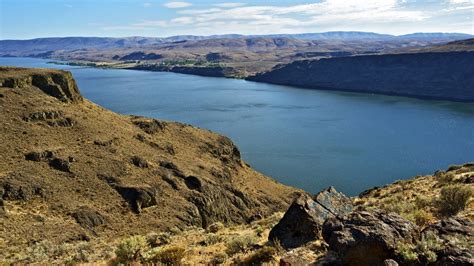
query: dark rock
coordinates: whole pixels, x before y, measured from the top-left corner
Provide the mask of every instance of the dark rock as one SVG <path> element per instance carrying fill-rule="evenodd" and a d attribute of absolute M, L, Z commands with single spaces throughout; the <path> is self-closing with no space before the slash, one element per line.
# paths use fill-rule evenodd
<path fill-rule="evenodd" d="M 422 236 L 426 236 L 434 233 L 439 238 L 443 245 L 443 249 L 436 252 L 437 258 L 436 265 L 474 265 L 474 257 L 472 243 L 472 239 L 474 238 L 474 222 L 467 218 L 453 217 L 455 218 L 447 218 L 429 226 L 422 231 Z M 471 244 L 469 244 L 470 240 Z"/>
<path fill-rule="evenodd" d="M 179 190 L 179 187 L 176 181 L 170 176 L 162 176 L 162 179 L 172 187 L 173 189 L 178 190 Z"/>
<path fill-rule="evenodd" d="M 81 227 L 91 230 L 95 227 L 99 226 L 106 223 L 106 221 L 102 215 L 98 212 L 88 207 L 81 207 L 73 212 L 71 215 Z"/>
<path fill-rule="evenodd" d="M 131 163 L 137 167 L 142 168 L 147 168 L 149 167 L 149 163 L 144 159 L 138 156 L 133 156 L 131 159 Z"/>
<path fill-rule="evenodd" d="M 130 203 L 132 208 L 135 212 L 140 213 L 143 208 L 151 207 L 152 206 L 157 205 L 157 197 L 156 199 L 158 193 L 156 189 L 148 187 L 133 187 L 113 186 L 119 193 L 122 197 Z"/>
<path fill-rule="evenodd" d="M 160 132 L 165 129 L 165 123 L 157 120 L 155 119 L 151 119 L 153 120 L 136 120 L 132 122 L 141 129 L 148 134 L 155 134 L 158 132 Z"/>
<path fill-rule="evenodd" d="M 194 176 L 189 176 L 185 178 L 185 183 L 188 188 L 192 190 L 202 191 L 202 184 L 200 179 Z"/>
<path fill-rule="evenodd" d="M 71 163 L 67 160 L 66 160 L 59 158 L 54 158 L 49 161 L 50 168 L 51 167 L 60 171 L 71 173 Z"/>
<path fill-rule="evenodd" d="M 333 251 L 343 265 L 383 265 L 385 260 L 396 257 L 395 250 L 398 244 L 402 242 L 409 243 L 414 243 L 419 237 L 419 230 L 417 226 L 394 213 L 387 214 L 380 211 L 369 212 L 363 211 L 356 211 L 341 219 L 336 217 L 330 218 L 323 224 L 323 235 L 324 239 L 329 245 L 329 249 Z"/>
<path fill-rule="evenodd" d="M 44 192 L 40 184 L 38 183 L 32 178 L 28 176 L 18 175 L 14 175 L 9 177 L 0 184 L 0 188 L 1 195 L 0 195 L 3 200 L 8 200 L 27 201 L 31 199 L 36 196 L 43 196 Z"/>
<path fill-rule="evenodd" d="M 0 218 L 5 217 L 6 215 L 6 211 L 3 200 L 0 196 Z"/>
<path fill-rule="evenodd" d="M 278 239 L 284 248 L 296 248 L 308 242 L 316 240 L 321 235 L 323 223 L 330 217 L 340 217 L 352 211 L 353 207 L 350 199 L 342 193 L 337 192 L 333 187 L 320 192 L 312 198 L 307 195 L 302 195 L 294 201 L 278 224 L 271 230 L 269 237 L 270 240 Z"/>
<path fill-rule="evenodd" d="M 23 120 L 27 122 L 46 122 L 46 124 L 52 127 L 71 127 L 75 125 L 75 121 L 73 119 L 64 116 L 63 112 L 59 111 L 42 111 L 40 112 L 35 112 L 23 117 Z"/>
<path fill-rule="evenodd" d="M 293 255 L 287 255 L 279 259 L 281 260 L 280 261 L 279 264 L 281 266 L 302 266 L 309 265 L 312 263 L 301 256 Z"/>
<path fill-rule="evenodd" d="M 50 151 L 46 151 L 38 152 L 34 151 L 36 152 L 31 152 L 26 154 L 25 157 L 26 160 L 35 161 L 42 161 L 50 159 L 54 157 L 54 152 Z"/>
<path fill-rule="evenodd" d="M 105 141 L 100 140 L 96 140 L 95 139 L 94 144 L 100 146 L 104 146 L 104 147 L 112 145 L 115 141 L 117 139 L 113 139 Z"/>
<path fill-rule="evenodd" d="M 183 178 L 186 176 L 184 174 L 174 163 L 166 161 L 161 161 L 160 164 L 160 166 L 171 171 L 175 176 Z"/>
<path fill-rule="evenodd" d="M 206 148 L 208 152 L 212 153 L 215 157 L 220 159 L 223 163 L 228 163 L 232 162 L 240 164 L 241 160 L 241 158 L 240 151 L 230 139 L 224 136 L 220 136 L 216 143 L 218 144 L 212 143 L 208 143 Z"/>

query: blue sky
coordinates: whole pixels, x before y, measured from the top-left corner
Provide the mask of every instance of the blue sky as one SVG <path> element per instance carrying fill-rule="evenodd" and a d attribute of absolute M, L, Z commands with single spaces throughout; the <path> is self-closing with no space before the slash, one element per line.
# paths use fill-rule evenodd
<path fill-rule="evenodd" d="M 237 33 L 242 34 L 260 34 L 338 31 L 368 31 L 393 34 L 401 34 L 417 32 L 458 32 L 474 34 L 474 0 L 335 0 L 301 1 L 294 0 L 254 1 L 233 0 L 229 1 L 214 1 L 208 0 L 196 1 L 134 0 L 0 0 L 0 39 L 25 39 L 41 37 L 84 36 L 109 36 L 113 37 L 132 36 L 155 36 L 160 37 L 185 34 L 204 35 Z"/>

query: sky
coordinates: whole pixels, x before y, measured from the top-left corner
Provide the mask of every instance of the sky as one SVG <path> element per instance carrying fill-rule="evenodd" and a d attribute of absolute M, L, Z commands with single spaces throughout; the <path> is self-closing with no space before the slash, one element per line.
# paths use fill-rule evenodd
<path fill-rule="evenodd" d="M 456 32 L 474 34 L 474 0 L 326 0 L 310 1 L 288 0 L 259 0 L 255 1 L 239 0 L 224 1 L 202 0 L 198 1 L 134 0 L 0 0 L 0 39 L 27 39 L 43 37 L 88 36 L 113 37 L 138 36 L 161 37 L 180 35 L 249 34 L 270 34 L 339 31 L 366 31 L 398 35 L 417 32 Z"/>

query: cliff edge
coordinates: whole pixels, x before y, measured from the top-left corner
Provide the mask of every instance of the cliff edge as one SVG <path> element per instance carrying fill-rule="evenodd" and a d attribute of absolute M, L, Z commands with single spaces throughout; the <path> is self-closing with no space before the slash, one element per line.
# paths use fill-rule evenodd
<path fill-rule="evenodd" d="M 374 55 L 345 57 L 298 61 L 285 65 L 281 65 L 268 72 L 259 74 L 248 79 L 254 81 L 316 89 L 332 90 L 373 93 L 413 97 L 417 98 L 446 100 L 470 102 L 474 101 L 474 52 L 438 52 Z"/>

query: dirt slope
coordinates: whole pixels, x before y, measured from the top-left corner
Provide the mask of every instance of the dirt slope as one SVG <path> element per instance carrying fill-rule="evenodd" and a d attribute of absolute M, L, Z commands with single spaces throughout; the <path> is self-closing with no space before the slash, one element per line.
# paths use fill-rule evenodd
<path fill-rule="evenodd" d="M 10 68 L 0 67 L 0 221 L 0 259 L 13 254 L 14 250 L 45 239 L 55 243 L 89 240 L 111 241 L 125 236 L 188 226 L 205 227 L 214 222 L 219 221 L 228 224 L 244 223 L 285 209 L 299 191 L 281 184 L 253 170 L 241 160 L 238 148 L 226 137 L 188 125 L 117 114 L 100 107 L 81 97 L 75 82 L 69 72 L 55 70 Z"/>

